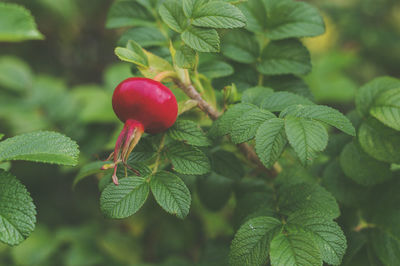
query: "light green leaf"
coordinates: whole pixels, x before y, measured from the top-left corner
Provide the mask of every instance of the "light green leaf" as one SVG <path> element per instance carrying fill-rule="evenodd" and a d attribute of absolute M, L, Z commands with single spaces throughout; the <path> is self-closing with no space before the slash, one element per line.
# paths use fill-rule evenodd
<path fill-rule="evenodd" d="M 165 149 L 166 155 L 171 161 L 174 170 L 180 173 L 185 174 L 207 174 L 210 170 L 210 164 L 209 160 L 205 154 L 200 150 L 193 146 L 188 145 L 181 143 L 175 143 L 168 145 Z"/>
<path fill-rule="evenodd" d="M 322 151 L 326 148 L 328 141 L 328 134 L 324 126 L 320 122 L 289 116 L 285 117 L 285 131 L 289 142 L 295 151 L 303 165 L 309 165 L 317 155 L 317 153 Z"/>
<path fill-rule="evenodd" d="M 31 196 L 24 186 L 13 176 L 10 173 L 0 170 L 0 241 L 1 241 L 9 245 L 16 245 L 20 243 L 30 235 L 34 229 L 36 221 L 36 211 Z"/>
<path fill-rule="evenodd" d="M 138 66 L 138 68 L 143 76 L 147 78 L 151 78 L 152 79 L 158 74 L 165 71 L 175 71 L 171 64 L 166 60 L 154 54 L 143 49 L 143 51 L 147 57 L 148 63 L 148 67 L 144 67 Z"/>
<path fill-rule="evenodd" d="M 297 229 L 303 230 L 310 233 L 320 251 L 323 260 L 327 263 L 331 265 L 340 265 L 342 259 L 347 247 L 346 239 L 341 229 L 338 224 L 331 220 L 324 217 L 317 213 L 313 213 L 312 211 L 302 212 L 302 211 L 293 214 L 289 216 L 287 223 L 289 226 L 293 226 Z"/>
<path fill-rule="evenodd" d="M 363 152 L 358 145 L 353 143 L 348 143 L 344 148 L 340 156 L 340 163 L 343 170 L 346 176 L 350 178 L 357 183 L 362 185 L 369 186 L 384 182 L 392 177 L 392 173 L 390 170 L 390 164 L 378 161 Z"/>
<path fill-rule="evenodd" d="M 168 133 L 170 137 L 174 139 L 179 141 L 183 141 L 188 144 L 195 146 L 209 146 L 211 145 L 211 141 L 205 136 L 203 132 L 200 128 L 195 122 L 188 120 L 179 120 L 169 129 Z"/>
<path fill-rule="evenodd" d="M 355 130 L 353 126 L 348 118 L 338 111 L 330 107 L 321 105 L 310 105 L 306 106 L 300 105 L 293 105 L 295 106 L 290 106 L 284 110 L 279 116 L 284 117 L 287 115 L 311 119 L 326 123 L 352 136 L 356 136 Z"/>
<path fill-rule="evenodd" d="M 223 40 L 221 43 L 221 50 L 224 56 L 235 61 L 242 63 L 248 63 L 246 64 L 254 63 L 257 59 L 259 55 L 259 45 L 257 41 L 254 36 L 250 33 L 246 31 L 242 30 L 233 30 L 228 32 L 224 35 Z"/>
<path fill-rule="evenodd" d="M 267 261 L 270 243 L 272 239 L 279 231 L 282 227 L 282 223 L 278 220 L 272 217 L 261 216 L 249 220 L 241 226 L 235 235 L 230 248 L 230 264 L 239 266 L 246 265 L 264 265 Z M 282 265 L 287 265 L 283 264 L 279 264 Z"/>
<path fill-rule="evenodd" d="M 0 133 L 0 141 L 4 136 L 4 134 Z"/>
<path fill-rule="evenodd" d="M 130 216 L 137 212 L 143 205 L 147 198 L 149 191 L 149 185 L 145 179 L 137 177 L 127 177 L 119 180 L 119 185 L 115 185 L 114 183 L 110 183 L 103 191 L 100 198 L 100 206 L 101 210 L 106 217 L 118 219 L 125 218 Z"/>
<path fill-rule="evenodd" d="M 195 9 L 191 16 L 193 25 L 201 27 L 216 28 L 234 28 L 245 27 L 246 19 L 240 9 L 231 4 L 220 1 L 211 1 L 201 6 L 201 8 Z"/>
<path fill-rule="evenodd" d="M 380 77 L 371 81 L 360 88 L 357 92 L 355 100 L 356 105 L 357 109 L 362 116 L 368 116 L 371 108 L 375 100 L 382 93 L 386 91 L 400 87 L 400 80 L 390 77 Z"/>
<path fill-rule="evenodd" d="M 223 77 L 228 76 L 234 73 L 234 70 L 232 66 L 222 61 L 211 61 L 209 62 L 203 63 L 199 65 L 198 71 L 206 76 L 211 79 Z"/>
<path fill-rule="evenodd" d="M 247 28 L 251 31 L 258 33 L 265 33 L 267 38 L 273 40 L 277 40 L 295 37 L 310 37 L 319 35 L 324 33 L 325 29 L 324 22 L 321 16 L 316 8 L 307 3 L 288 0 L 269 0 L 265 1 L 250 1 L 243 5 L 242 9 L 249 21 Z"/>
<path fill-rule="evenodd" d="M 138 3 L 134 0 L 123 0 L 119 1 L 115 1 L 111 7 L 107 15 L 106 28 L 116 28 L 130 26 L 140 26 L 147 25 L 153 23 L 153 17 L 146 8 Z"/>
<path fill-rule="evenodd" d="M 259 86 L 255 87 L 254 87 L 247 89 L 243 92 L 241 101 L 245 103 L 250 103 L 256 105 L 260 107 L 263 100 L 269 96 L 273 93 L 273 90 L 270 88 Z"/>
<path fill-rule="evenodd" d="M 167 0 L 162 3 L 162 4 L 159 9 L 159 13 L 164 22 L 172 29 L 180 33 L 183 32 L 186 26 L 186 20 L 185 16 L 183 12 L 183 8 L 182 1 L 180 0 Z"/>
<path fill-rule="evenodd" d="M 289 40 L 275 41 L 271 42 L 266 46 L 262 52 L 261 57 L 261 62 L 257 64 L 257 70 L 263 74 L 268 75 L 296 74 L 301 75 L 308 74 L 311 70 L 311 64 L 310 55 L 308 51 L 301 42 L 295 39 L 287 39 Z"/>
<path fill-rule="evenodd" d="M 19 160 L 31 161 L 67 165 L 71 165 L 73 166 L 77 164 L 79 152 L 77 144 L 69 138 L 57 132 L 42 131 L 38 132 L 35 132 L 23 134 L 10 138 L 0 142 L 0 161 Z"/>
<path fill-rule="evenodd" d="M 181 36 L 182 40 L 189 46 L 195 50 L 202 52 L 218 52 L 220 48 L 219 43 L 220 43 L 218 34 L 215 29 L 206 29 L 194 27 L 190 27 L 184 31 Z"/>
<path fill-rule="evenodd" d="M 157 202 L 163 209 L 169 213 L 174 214 L 179 218 L 183 219 L 188 215 L 190 207 L 191 201 L 191 197 L 190 192 L 183 181 L 177 176 L 169 172 L 161 171 L 152 176 L 150 183 L 151 190 Z"/>
<path fill-rule="evenodd" d="M 282 187 L 280 190 L 279 207 L 282 214 L 289 215 L 295 212 L 300 211 L 308 211 L 312 210 L 316 213 L 323 215 L 326 219 L 333 219 L 337 218 L 340 214 L 339 207 L 335 199 L 331 194 L 318 184 L 304 183 L 296 184 Z"/>
<path fill-rule="evenodd" d="M 370 110 L 371 115 L 386 125 L 396 130 L 400 131 L 400 83 L 399 88 L 391 89 L 381 93 L 372 106 Z"/>
<path fill-rule="evenodd" d="M 77 183 L 78 183 L 86 177 L 93 175 L 102 171 L 101 168 L 103 165 L 113 163 L 109 161 L 96 161 L 88 164 L 87 164 L 81 168 L 74 180 L 73 183 L 73 187 L 75 187 Z"/>
<path fill-rule="evenodd" d="M 8 56 L 2 56 L 0 59 L 0 87 L 6 89 L 10 89 L 21 92 L 29 90 L 32 86 L 33 80 L 33 76 L 32 71 L 27 63 L 16 57 Z"/>
<path fill-rule="evenodd" d="M 230 108 L 220 117 L 213 124 L 209 134 L 212 136 L 222 136 L 227 134 L 230 133 L 232 126 L 234 122 L 241 114 L 254 108 L 254 105 L 249 104 L 245 103 L 240 103 L 242 104 L 236 104 Z"/>
<path fill-rule="evenodd" d="M 120 39 L 119 38 L 118 44 L 122 46 L 126 46 L 129 40 L 132 40 L 138 43 L 141 47 L 162 46 L 167 44 L 168 43 L 164 35 L 157 28 L 153 27 L 136 27 L 134 28 L 128 29 L 128 30 L 124 32 Z"/>
<path fill-rule="evenodd" d="M 20 5 L 8 3 L 0 3 L 0 42 L 18 42 L 28 40 L 41 40 L 45 38 L 37 29 L 34 19 L 29 10 Z"/>
<path fill-rule="evenodd" d="M 314 103 L 308 99 L 296 94 L 288 92 L 276 92 L 272 94 L 271 94 L 261 102 L 261 108 L 268 110 L 272 112 L 282 111 L 286 108 L 293 105 L 314 105 Z"/>
<path fill-rule="evenodd" d="M 132 40 L 130 40 L 127 45 L 126 48 L 121 47 L 117 47 L 115 50 L 115 54 L 117 55 L 120 60 L 132 63 L 142 67 L 148 67 L 149 65 L 148 59 L 141 46 Z"/>
<path fill-rule="evenodd" d="M 359 128 L 358 137 L 359 142 L 362 148 L 367 154 L 376 159 L 382 161 L 390 163 L 396 163 L 400 164 L 400 136 L 399 132 L 385 126 L 374 118 L 369 118 L 363 122 Z"/>
<path fill-rule="evenodd" d="M 263 123 L 258 129 L 256 135 L 256 152 L 262 163 L 268 168 L 272 166 L 282 153 L 287 143 L 287 140 L 285 134 L 285 124 L 283 119 L 277 118 L 273 118 Z"/>
<path fill-rule="evenodd" d="M 244 113 L 236 120 L 234 126 L 233 126 L 230 134 L 232 138 L 232 141 L 236 144 L 245 142 L 250 140 L 254 138 L 259 128 L 265 121 L 276 118 L 274 114 L 266 110 L 260 109 L 255 107 L 255 108 L 248 111 Z"/>
<path fill-rule="evenodd" d="M 282 233 L 273 238 L 271 242 L 270 253 L 271 266 L 279 266 L 283 265 L 288 266 L 318 266 L 323 264 L 320 252 L 314 240 L 310 234 L 306 232 L 300 231 L 295 231 L 289 232 Z"/>
<path fill-rule="evenodd" d="M 193 49 L 186 45 L 182 45 L 179 49 L 176 50 L 175 58 L 175 62 L 178 67 L 186 69 L 193 69 L 196 63 L 196 53 Z"/>

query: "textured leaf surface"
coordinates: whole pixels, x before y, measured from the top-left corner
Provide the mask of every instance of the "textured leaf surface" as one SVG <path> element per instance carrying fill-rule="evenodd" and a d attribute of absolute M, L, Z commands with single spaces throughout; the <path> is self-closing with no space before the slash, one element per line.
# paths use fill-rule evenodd
<path fill-rule="evenodd" d="M 220 1 L 211 1 L 202 6 L 194 11 L 191 17 L 193 19 L 192 24 L 200 27 L 221 28 L 236 28 L 245 26 L 246 19 L 240 9 L 231 4 Z"/>
<path fill-rule="evenodd" d="M 79 151 L 78 146 L 73 140 L 57 132 L 41 131 L 42 132 L 37 132 L 22 134 L 5 140 L 0 142 L 0 161 L 15 160 L 20 160 L 67 165 L 76 165 L 78 160 Z"/>
<path fill-rule="evenodd" d="M 186 45 L 182 45 L 176 52 L 175 57 L 175 61 L 178 67 L 188 69 L 190 69 L 194 67 L 196 63 L 196 53 L 193 49 Z"/>
<path fill-rule="evenodd" d="M 256 134 L 259 127 L 266 121 L 277 117 L 274 114 L 266 110 L 260 109 L 255 107 L 255 108 L 244 113 L 236 121 L 232 128 L 231 134 L 232 140 L 235 144 L 245 142 L 254 138 Z"/>
<path fill-rule="evenodd" d="M 225 62 L 221 61 L 213 61 L 209 62 L 200 64 L 198 71 L 206 76 L 211 79 L 228 76 L 234 73 L 234 70 L 232 66 Z"/>
<path fill-rule="evenodd" d="M 285 123 L 283 119 L 273 118 L 263 123 L 258 129 L 256 135 L 256 152 L 261 161 L 267 168 L 272 166 L 282 153 L 286 145 L 287 141 L 285 134 Z"/>
<path fill-rule="evenodd" d="M 316 184 L 301 183 L 281 188 L 281 196 L 279 199 L 279 204 L 281 212 L 288 215 L 297 211 L 304 210 L 312 210 L 316 213 L 320 214 L 327 218 L 333 219 L 338 217 L 340 214 L 339 208 L 334 197 L 327 191 L 322 187 Z"/>
<path fill-rule="evenodd" d="M 315 266 L 322 265 L 322 260 L 320 252 L 315 242 L 310 234 L 305 232 L 299 231 L 295 232 L 283 233 L 276 236 L 271 242 L 270 252 L 271 266 L 278 266 L 282 265 L 289 266 Z"/>
<path fill-rule="evenodd" d="M 282 226 L 282 223 L 278 220 L 272 217 L 261 216 L 256 218 L 251 219 L 241 226 L 235 235 L 231 245 L 230 258 L 230 265 L 262 265 L 266 263 L 268 256 L 270 241 Z"/>
<path fill-rule="evenodd" d="M 173 30 L 178 32 L 182 32 L 184 29 L 186 25 L 186 19 L 184 15 L 183 10 L 182 1 L 178 0 L 167 0 L 162 3 L 162 4 L 159 9 L 159 13 L 164 22 Z"/>
<path fill-rule="evenodd" d="M 382 93 L 388 90 L 398 88 L 400 87 L 400 80 L 390 77 L 380 77 L 371 81 L 360 88 L 357 92 L 355 100 L 356 106 L 360 114 L 364 116 L 368 116 L 370 108 L 371 108 L 376 98 Z"/>
<path fill-rule="evenodd" d="M 386 125 L 396 130 L 400 131 L 400 83 L 399 88 L 386 91 L 380 94 L 378 98 L 375 101 L 370 111 L 371 115 Z"/>
<path fill-rule="evenodd" d="M 275 92 L 275 93 L 268 95 L 268 97 L 261 102 L 261 108 L 271 111 L 271 112 L 282 111 L 286 108 L 293 105 L 314 105 L 314 103 L 308 99 L 296 94 L 288 92 Z"/>
<path fill-rule="evenodd" d="M 114 183 L 110 183 L 103 191 L 100 198 L 100 207 L 104 215 L 110 218 L 114 218 L 119 219 L 128 217 L 132 215 L 138 211 L 142 206 L 146 200 L 149 192 L 149 185 L 145 179 L 137 177 L 127 177 L 119 180 L 119 184 L 117 187 Z"/>
<path fill-rule="evenodd" d="M 152 15 L 148 11 L 144 6 L 140 5 L 137 1 L 133 0 L 122 0 L 114 2 L 109 11 L 107 16 L 106 25 L 107 28 L 114 28 L 130 26 L 134 26 L 145 25 L 151 23 L 153 19 Z"/>
<path fill-rule="evenodd" d="M 326 123 L 352 136 L 355 136 L 355 130 L 353 126 L 348 118 L 338 111 L 330 107 L 321 105 L 310 105 L 306 106 L 300 105 L 294 105 L 296 106 L 291 106 L 286 109 L 282 112 L 280 116 L 283 117 L 287 115 L 290 115 L 303 118 L 314 119 L 318 121 Z"/>
<path fill-rule="evenodd" d="M 211 145 L 211 141 L 205 136 L 203 132 L 200 128 L 195 122 L 188 120 L 179 120 L 169 129 L 168 133 L 170 137 L 174 139 L 179 141 L 183 141 L 188 144 L 196 146 L 209 146 Z"/>
<path fill-rule="evenodd" d="M 270 42 L 264 49 L 261 55 L 261 62 L 257 64 L 257 70 L 263 74 L 268 75 L 297 74 L 301 75 L 309 73 L 311 70 L 311 66 L 310 55 L 308 51 L 302 44 L 300 41 L 293 39 L 288 39 L 290 40 L 274 41 Z"/>
<path fill-rule="evenodd" d="M 244 171 L 242 163 L 235 155 L 236 154 L 223 150 L 219 150 L 217 151 L 212 153 L 211 158 L 211 163 L 213 172 L 214 171 L 218 174 L 229 178 L 234 180 L 234 179 L 238 180 L 244 176 Z"/>
<path fill-rule="evenodd" d="M 350 178 L 354 181 L 360 184 L 364 185 L 369 186 L 384 182 L 392 177 L 392 173 L 390 170 L 390 164 L 383 162 L 378 161 L 368 155 L 364 153 L 358 145 L 353 143 L 348 143 L 344 148 L 340 156 L 340 164 L 346 176 Z"/>
<path fill-rule="evenodd" d="M 400 136 L 399 132 L 385 126 L 381 123 L 375 119 L 369 118 L 363 122 L 359 128 L 358 137 L 359 142 L 363 150 L 368 154 L 374 158 L 378 160 L 390 163 L 396 163 L 400 164 Z"/>
<path fill-rule="evenodd" d="M 8 3 L 0 3 L 0 41 L 12 42 L 16 42 L 28 40 L 32 40 L 43 39 L 44 37 L 37 29 L 34 19 L 29 11 L 20 5 Z"/>
<path fill-rule="evenodd" d="M 250 1 L 243 5 L 242 9 L 249 21 L 247 27 L 250 31 L 257 32 L 266 32 L 266 36 L 270 39 L 275 40 L 297 37 L 310 37 L 319 35 L 325 32 L 325 28 L 323 20 L 317 9 L 310 5 L 304 2 L 299 2 L 288 0 L 268 0 L 266 1 Z"/>
<path fill-rule="evenodd" d="M 0 170 L 0 241 L 10 245 L 16 245 L 20 243 L 30 235 L 34 229 L 36 221 L 36 211 L 31 196 L 24 186 L 13 176 L 10 173 Z"/>
<path fill-rule="evenodd" d="M 167 44 L 167 41 L 164 35 L 157 28 L 153 27 L 137 27 L 129 29 L 128 30 L 124 32 L 120 39 L 119 38 L 118 44 L 122 46 L 126 46 L 129 40 L 133 40 L 143 47 L 160 46 Z"/>
<path fill-rule="evenodd" d="M 264 86 L 266 86 L 270 87 L 276 91 L 285 91 L 293 93 L 304 97 L 308 99 L 313 100 L 314 98 L 313 94 L 311 93 L 310 89 L 303 79 L 294 75 L 287 75 L 271 76 L 265 79 L 264 80 Z"/>
<path fill-rule="evenodd" d="M 219 37 L 217 31 L 213 29 L 207 29 L 194 27 L 190 27 L 182 33 L 181 37 L 184 42 L 189 46 L 194 49 L 200 52 L 218 52 L 220 48 L 219 41 Z"/>
<path fill-rule="evenodd" d="M 188 189 L 182 180 L 177 176 L 171 173 L 164 171 L 162 171 L 155 174 L 151 179 L 150 184 L 151 190 L 155 198 L 158 203 L 163 209 L 169 213 L 174 214 L 179 218 L 183 219 L 188 215 L 190 207 L 191 201 L 191 197 L 190 193 Z"/>
<path fill-rule="evenodd" d="M 307 212 L 301 212 L 295 213 L 289 216 L 287 223 L 292 226 L 294 225 L 297 229 L 301 229 L 307 232 L 311 233 L 312 236 L 321 253 L 322 259 L 327 263 L 333 265 L 339 265 L 345 253 L 347 246 L 346 239 L 341 229 L 335 222 L 324 217 L 318 214 L 313 213 L 311 210 Z"/>
<path fill-rule="evenodd" d="M 174 143 L 165 148 L 167 157 L 170 159 L 175 171 L 184 174 L 207 174 L 210 170 L 210 164 L 209 160 L 205 154 L 201 151 L 195 147 L 181 143 Z"/>
<path fill-rule="evenodd" d="M 149 66 L 149 64 L 148 59 L 141 46 L 131 39 L 127 44 L 126 48 L 122 47 L 118 47 L 115 49 L 115 53 L 118 57 L 120 60 L 128 62 L 133 63 L 139 66 L 145 67 Z"/>
<path fill-rule="evenodd" d="M 254 36 L 246 31 L 240 30 L 233 30 L 226 33 L 223 38 L 221 49 L 223 55 L 237 62 L 250 64 L 256 61 L 259 55 L 259 46 Z"/>
<path fill-rule="evenodd" d="M 285 129 L 286 135 L 290 144 L 293 148 L 298 156 L 300 160 L 303 165 L 309 165 L 317 155 L 317 154 L 325 149 L 327 145 L 328 141 L 328 134 L 326 130 L 322 124 L 316 121 L 309 120 L 290 116 L 285 117 Z"/>
<path fill-rule="evenodd" d="M 273 90 L 270 88 L 259 86 L 255 87 L 253 87 L 248 89 L 243 92 L 241 101 L 245 103 L 250 103 L 259 106 L 261 106 L 262 101 L 273 93 Z M 266 109 L 268 108 L 263 108 Z"/>

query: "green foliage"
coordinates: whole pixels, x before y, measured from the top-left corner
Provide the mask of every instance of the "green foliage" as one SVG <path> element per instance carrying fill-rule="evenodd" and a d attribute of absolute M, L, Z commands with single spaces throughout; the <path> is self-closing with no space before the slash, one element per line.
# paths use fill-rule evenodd
<path fill-rule="evenodd" d="M 375 117 L 384 124 L 396 130 L 400 131 L 400 90 L 400 84 L 398 88 L 389 90 L 382 93 L 379 96 L 374 102 L 373 106 L 370 110 L 371 115 Z"/>
<path fill-rule="evenodd" d="M 175 59 L 177 66 L 181 68 L 187 69 L 191 69 L 195 66 L 196 60 L 196 53 L 193 49 L 186 45 L 182 45 L 176 52 Z"/>
<path fill-rule="evenodd" d="M 44 37 L 37 29 L 34 19 L 29 11 L 23 7 L 19 5 L 8 3 L 0 3 L 0 41 L 5 42 L 18 42 L 28 40 L 37 40 L 44 39 Z"/>
<path fill-rule="evenodd" d="M 202 52 L 218 52 L 220 48 L 219 42 L 219 37 L 217 31 L 214 29 L 208 29 L 192 27 L 187 28 L 182 34 L 182 39 L 185 43 L 187 45 L 193 49 Z"/>
<path fill-rule="evenodd" d="M 148 67 L 149 65 L 148 59 L 146 55 L 143 51 L 140 45 L 133 41 L 134 40 L 129 40 L 127 44 L 126 48 L 120 47 L 115 48 L 115 53 L 118 57 L 120 60 L 136 64 L 143 67 Z"/>
<path fill-rule="evenodd" d="M 69 138 L 59 133 L 43 131 L 44 132 L 36 132 L 24 134 L 10 138 L 0 142 L 0 161 L 21 160 L 56 164 L 69 165 L 76 165 L 77 163 L 79 151 L 76 143 Z"/>
<path fill-rule="evenodd" d="M 187 120 L 179 120 L 169 129 L 168 133 L 170 137 L 178 141 L 183 141 L 188 144 L 190 145 L 197 146 L 210 146 L 211 144 L 210 140 L 207 137 L 194 121 Z"/>
<path fill-rule="evenodd" d="M 132 26 L 145 25 L 151 22 L 152 18 L 151 13 L 150 15 L 147 9 L 143 6 L 134 0 L 123 0 L 121 1 L 116 1 L 111 7 L 108 13 L 106 24 L 106 28 L 115 28 L 128 26 Z"/>

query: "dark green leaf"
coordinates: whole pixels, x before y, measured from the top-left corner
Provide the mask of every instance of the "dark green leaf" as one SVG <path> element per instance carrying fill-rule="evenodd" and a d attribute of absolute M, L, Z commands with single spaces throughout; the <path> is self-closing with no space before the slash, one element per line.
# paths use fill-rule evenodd
<path fill-rule="evenodd" d="M 138 3 L 134 0 L 123 0 L 114 2 L 109 11 L 107 17 L 106 24 L 106 28 L 114 28 L 130 26 L 134 26 L 145 25 L 153 22 L 153 17 L 146 8 Z"/>
<path fill-rule="evenodd" d="M 259 56 L 259 45 L 257 41 L 253 35 L 246 31 L 242 30 L 232 30 L 225 34 L 223 38 L 221 49 L 222 53 L 227 57 L 237 62 L 250 64 L 255 62 Z"/>
<path fill-rule="evenodd" d="M 211 154 L 211 160 L 212 170 L 218 174 L 231 179 L 235 179 L 237 180 L 243 177 L 244 175 L 244 170 L 242 164 L 242 163 L 234 154 L 234 153 L 223 150 L 219 150 Z"/>
<path fill-rule="evenodd" d="M 210 163 L 208 157 L 201 151 L 195 147 L 181 143 L 174 143 L 169 145 L 165 148 L 166 156 L 170 159 L 174 169 L 176 171 L 183 174 L 195 174 L 199 175 L 208 173 L 210 170 Z"/>
<path fill-rule="evenodd" d="M 122 46 L 126 46 L 129 40 L 132 40 L 136 42 L 141 46 L 143 47 L 160 46 L 167 44 L 167 41 L 164 35 L 157 28 L 153 27 L 137 27 L 129 29 L 128 30 L 124 32 L 120 39 L 119 38 L 118 44 Z"/>
<path fill-rule="evenodd" d="M 200 128 L 195 122 L 188 120 L 179 120 L 169 129 L 168 133 L 170 137 L 174 139 L 179 141 L 183 141 L 188 144 L 195 146 L 209 146 L 211 145 L 211 141 L 205 136 L 203 132 Z"/>
<path fill-rule="evenodd" d="M 222 61 L 211 61 L 209 62 L 203 63 L 199 65 L 199 67 L 198 71 L 206 76 L 211 79 L 229 76 L 234 73 L 234 70 L 232 66 Z"/>
<path fill-rule="evenodd" d="M 288 92 L 276 92 L 272 94 L 271 94 L 261 102 L 261 108 L 266 109 L 272 112 L 281 111 L 282 111 L 286 108 L 293 105 L 313 105 L 315 104 L 308 99 L 296 94 Z"/>
<path fill-rule="evenodd" d="M 245 103 L 250 103 L 256 105 L 260 107 L 263 100 L 269 96 L 273 93 L 273 90 L 270 88 L 260 86 L 254 87 L 248 89 L 243 92 L 241 101 Z"/>
<path fill-rule="evenodd" d="M 201 201 L 205 206 L 211 210 L 216 211 L 220 209 L 225 206 L 231 195 L 232 191 L 233 180 L 231 178 L 220 175 L 214 172 L 210 172 L 212 173 L 208 175 L 197 177 L 197 192 L 199 197 Z"/>
<path fill-rule="evenodd" d="M 79 182 L 84 179 L 84 178 L 100 172 L 102 171 L 101 168 L 103 165 L 112 163 L 109 161 L 96 161 L 88 164 L 87 164 L 81 168 L 74 180 L 73 183 L 73 187 Z"/>

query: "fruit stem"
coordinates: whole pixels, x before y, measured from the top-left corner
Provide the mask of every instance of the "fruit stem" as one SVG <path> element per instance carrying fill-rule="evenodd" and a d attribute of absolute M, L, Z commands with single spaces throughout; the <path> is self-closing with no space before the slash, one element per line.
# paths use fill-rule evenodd
<path fill-rule="evenodd" d="M 168 78 L 174 79 L 178 79 L 178 76 L 176 72 L 172 71 L 164 71 L 159 73 L 152 79 L 159 82 L 163 82 L 161 81 Z"/>

